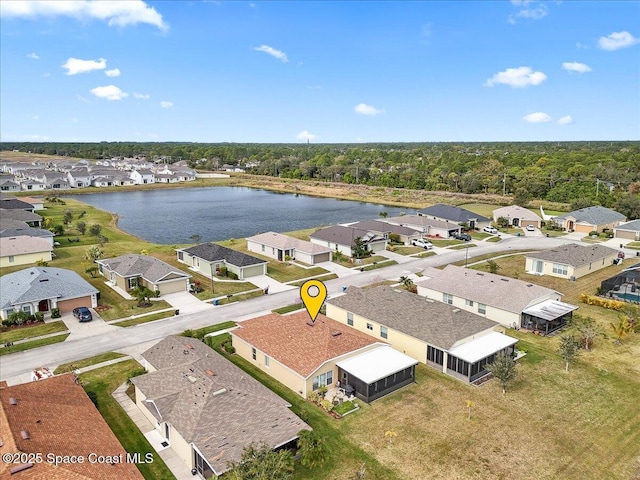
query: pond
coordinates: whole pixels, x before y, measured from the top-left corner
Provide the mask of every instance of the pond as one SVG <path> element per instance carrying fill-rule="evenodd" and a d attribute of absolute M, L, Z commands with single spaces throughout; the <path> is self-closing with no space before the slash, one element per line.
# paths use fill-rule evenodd
<path fill-rule="evenodd" d="M 70 197 L 98 208 L 119 215 L 118 225 L 122 230 L 153 243 L 170 245 L 196 242 L 191 236 L 199 235 L 202 242 L 225 240 L 231 238 L 243 238 L 268 231 L 285 232 L 340 223 L 379 218 L 379 213 L 385 211 L 390 216 L 415 213 L 410 209 L 353 201 L 314 197 L 296 194 L 286 194 L 241 187 L 208 187 L 204 188 L 186 188 L 87 194 Z"/>

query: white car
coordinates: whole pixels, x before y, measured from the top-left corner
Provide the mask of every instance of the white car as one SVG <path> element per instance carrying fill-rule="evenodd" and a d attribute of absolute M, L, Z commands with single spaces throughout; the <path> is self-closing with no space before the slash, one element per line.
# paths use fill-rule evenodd
<path fill-rule="evenodd" d="M 425 249 L 429 249 L 433 248 L 433 244 L 430 242 L 426 240 L 422 239 L 415 239 L 411 241 L 412 246 L 420 247 Z"/>
<path fill-rule="evenodd" d="M 483 231 L 491 234 L 498 234 L 498 230 L 495 227 L 491 226 L 485 226 L 483 229 Z"/>
<path fill-rule="evenodd" d="M 535 229 L 533 225 L 527 225 L 526 227 L 526 231 L 532 232 L 536 230 Z"/>

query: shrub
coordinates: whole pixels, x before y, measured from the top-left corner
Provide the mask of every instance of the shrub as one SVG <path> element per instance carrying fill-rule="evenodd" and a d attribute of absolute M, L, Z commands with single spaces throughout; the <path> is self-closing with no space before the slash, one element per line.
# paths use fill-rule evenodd
<path fill-rule="evenodd" d="M 95 406 L 97 409 L 98 407 L 98 396 L 95 391 L 89 390 L 86 393 L 89 398 Z"/>
<path fill-rule="evenodd" d="M 320 401 L 320 405 L 325 411 L 330 412 L 332 411 L 334 407 L 333 403 L 330 400 L 324 399 Z"/>
<path fill-rule="evenodd" d="M 596 238 L 599 234 L 597 230 L 593 230 L 595 231 L 590 231 L 588 235 L 591 236 L 596 236 Z"/>
<path fill-rule="evenodd" d="M 35 320 L 40 322 L 44 320 L 44 313 L 39 311 L 40 312 L 36 312 L 34 315 Z"/>
<path fill-rule="evenodd" d="M 219 269 L 219 275 L 222 276 L 227 276 L 227 267 L 224 267 L 224 266 Z"/>
<path fill-rule="evenodd" d="M 59 309 L 57 308 L 52 308 L 51 311 L 51 318 L 53 319 L 62 317 Z"/>
<path fill-rule="evenodd" d="M 603 298 L 591 295 L 584 294 L 580 294 L 580 301 L 589 305 L 593 305 L 602 307 L 608 309 L 619 311 L 624 309 L 626 305 L 626 302 L 616 300 Z"/>
<path fill-rule="evenodd" d="M 236 280 L 238 280 L 238 275 L 233 272 L 227 271 L 226 276 L 231 279 Z"/>

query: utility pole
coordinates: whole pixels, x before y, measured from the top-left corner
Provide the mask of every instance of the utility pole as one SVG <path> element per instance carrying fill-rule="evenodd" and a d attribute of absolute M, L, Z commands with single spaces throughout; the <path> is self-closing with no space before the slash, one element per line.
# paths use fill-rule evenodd
<path fill-rule="evenodd" d="M 503 196 L 507 195 L 506 194 L 506 172 L 504 172 L 503 175 Z"/>
<path fill-rule="evenodd" d="M 596 199 L 598 198 L 599 192 L 599 180 L 600 179 L 596 178 Z"/>
<path fill-rule="evenodd" d="M 355 161 L 356 165 L 356 182 L 358 185 L 359 181 L 359 172 L 358 167 L 359 169 L 358 160 Z"/>

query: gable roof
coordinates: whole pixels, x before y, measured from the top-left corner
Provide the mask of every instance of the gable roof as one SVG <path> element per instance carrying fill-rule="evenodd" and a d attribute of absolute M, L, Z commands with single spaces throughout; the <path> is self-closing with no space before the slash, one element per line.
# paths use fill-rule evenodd
<path fill-rule="evenodd" d="M 0 217 L 0 231 L 11 229 L 31 228 L 27 223 L 21 220 L 17 220 L 12 218 L 6 218 L 4 217 Z"/>
<path fill-rule="evenodd" d="M 517 218 L 523 220 L 527 220 L 538 221 L 542 220 L 537 214 L 528 209 L 516 205 L 512 205 L 499 208 L 493 210 L 493 215 L 496 219 L 500 217 L 509 218 Z"/>
<path fill-rule="evenodd" d="M 444 220 L 429 218 L 423 215 L 405 215 L 403 216 L 390 217 L 383 220 L 384 222 L 396 225 L 406 226 L 411 228 L 415 228 L 421 231 L 427 231 L 427 227 L 431 227 L 452 230 L 459 230 L 460 226 L 456 223 Z"/>
<path fill-rule="evenodd" d="M 282 315 L 274 313 L 244 321 L 231 334 L 243 340 L 297 373 L 304 378 L 307 378 L 326 362 L 340 356 L 363 348 L 378 343 L 374 338 L 320 314 L 312 325 L 309 324 L 310 317 L 306 310 L 289 315 Z"/>
<path fill-rule="evenodd" d="M 573 211 L 557 217 L 555 217 L 555 220 L 564 220 L 570 217 L 575 219 L 576 223 L 582 223 L 590 225 L 602 225 L 619 221 L 625 221 L 626 217 L 622 214 L 606 207 L 598 206 L 593 206 Z"/>
<path fill-rule="evenodd" d="M 15 452 L 50 454 L 61 456 L 82 456 L 86 459 L 90 453 L 106 456 L 122 455 L 126 459 L 126 452 L 81 386 L 74 381 L 74 376 L 70 373 L 41 380 L 8 387 L 0 388 L 0 427 L 3 443 L 0 452 Z M 63 480 L 108 480 L 114 478 L 130 480 L 144 479 L 134 464 L 126 462 L 118 463 L 92 463 L 88 461 L 81 463 L 61 463 L 56 467 L 45 460 L 14 476 L 18 479 L 32 479 L 52 478 Z M 0 462 L 0 477 L 8 478 L 13 465 Z M 29 439 L 23 439 L 21 431 L 28 431 Z M 12 404 L 11 399 L 17 400 L 17 404 Z"/>
<path fill-rule="evenodd" d="M 23 210 L 19 209 L 6 209 L 0 208 L 0 216 L 3 218 L 8 218 L 21 221 L 28 222 L 38 222 L 42 220 L 41 216 L 30 211 Z M 30 207 L 33 208 L 33 206 Z"/>
<path fill-rule="evenodd" d="M 329 248 L 282 234 L 270 231 L 268 232 L 249 237 L 246 240 L 278 249 L 285 250 L 294 249 L 301 252 L 311 254 L 327 253 L 333 251 Z"/>
<path fill-rule="evenodd" d="M 378 220 L 365 220 L 350 225 L 350 226 L 377 233 L 391 233 L 410 236 L 422 233 L 416 229 L 401 225 L 397 225 Z"/>
<path fill-rule="evenodd" d="M 557 263 L 566 264 L 575 267 L 579 267 L 595 261 L 599 261 L 605 258 L 613 255 L 617 255 L 617 250 L 601 245 L 580 245 L 571 243 L 555 248 L 535 253 L 528 254 L 526 258 L 532 258 Z"/>
<path fill-rule="evenodd" d="M 460 207 L 443 204 L 436 204 L 419 211 L 423 214 L 445 219 L 460 223 L 475 219 L 479 222 L 485 222 L 490 221 L 490 219 Z"/>
<path fill-rule="evenodd" d="M 448 265 L 442 270 L 431 267 L 423 271 L 424 278 L 415 283 L 419 287 L 423 287 L 498 308 L 509 312 L 520 313 L 528 306 L 542 301 L 554 294 L 561 295 L 560 293 L 551 289 L 520 280 L 485 272 L 465 268 L 453 265 Z M 435 300 L 441 301 L 441 297 Z"/>
<path fill-rule="evenodd" d="M 375 234 L 360 228 L 350 226 L 334 225 L 317 231 L 310 235 L 310 238 L 337 244 L 342 245 L 352 246 L 355 238 L 361 237 L 360 238 L 367 243 L 370 243 L 380 241 L 385 241 L 384 237 Z"/>
<path fill-rule="evenodd" d="M 33 210 L 33 205 L 29 204 L 31 203 L 24 202 L 16 198 L 10 197 L 4 197 L 0 199 L 0 206 L 2 209 L 11 210 L 17 209 L 20 210 L 29 210 L 27 211 Z"/>
<path fill-rule="evenodd" d="M 222 356 L 195 338 L 171 336 L 163 340 L 142 355 L 151 362 L 167 355 L 174 359 L 154 372 L 133 378 L 132 382 L 144 393 L 150 411 L 173 426 L 187 442 L 194 443 L 218 475 L 227 470 L 229 462 L 239 461 L 244 447 L 252 443 L 266 443 L 273 449 L 296 438 L 299 430 L 311 428 L 290 410 L 287 402 Z M 194 352 L 185 355 L 183 351 Z"/>
<path fill-rule="evenodd" d="M 640 231 L 640 219 L 636 219 L 638 220 L 633 220 L 623 224 L 621 224 L 614 228 L 614 230 L 633 231 Z"/>
<path fill-rule="evenodd" d="M 5 226 L 4 222 L 0 222 L 0 237 L 14 237 L 23 236 L 45 238 L 50 238 L 54 237 L 54 234 L 48 230 L 44 229 L 37 228 L 33 228 L 29 226 L 24 222 L 15 221 L 23 225 L 13 228 L 1 228 Z"/>
<path fill-rule="evenodd" d="M 463 310 L 458 309 L 450 305 L 434 301 L 403 290 L 393 289 L 387 286 L 379 286 L 372 288 L 349 287 L 345 295 L 326 301 L 330 304 L 399 331 L 434 346 L 447 350 L 464 338 L 484 332 L 497 326 L 496 322 Z"/>
<path fill-rule="evenodd" d="M 62 300 L 78 298 L 98 293 L 98 290 L 73 271 L 54 267 L 32 267 L 1 276 L 0 279 L 0 310 L 14 305 L 29 302 L 37 302 L 44 299 L 56 298 Z"/>
<path fill-rule="evenodd" d="M 136 254 L 126 254 L 121 256 L 108 259 L 104 259 L 96 260 L 96 263 L 101 264 L 111 271 L 123 277 L 141 276 L 148 281 L 152 283 L 156 283 L 171 275 L 173 277 L 189 278 L 192 276 L 152 256 Z"/>
<path fill-rule="evenodd" d="M 205 260 L 209 262 L 222 261 L 238 267 L 241 267 L 268 263 L 268 261 L 213 243 L 206 243 L 183 249 L 177 251 L 183 251 L 191 255 Z"/>
<path fill-rule="evenodd" d="M 40 237 L 31 236 L 23 232 L 16 236 L 4 236 L 0 237 L 0 256 L 4 257 L 29 254 L 36 253 L 51 252 L 53 248 L 50 241 Z"/>

